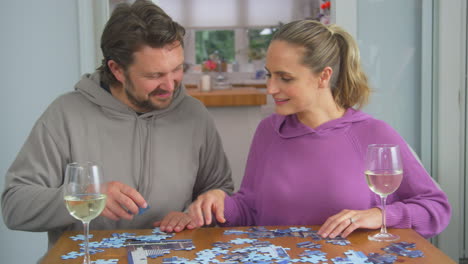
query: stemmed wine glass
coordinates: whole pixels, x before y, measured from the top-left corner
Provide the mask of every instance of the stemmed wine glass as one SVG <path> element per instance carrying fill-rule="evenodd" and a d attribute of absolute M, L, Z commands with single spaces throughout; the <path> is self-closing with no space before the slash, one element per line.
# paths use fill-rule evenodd
<path fill-rule="evenodd" d="M 82 221 L 84 228 L 84 237 L 85 253 L 83 263 L 88 264 L 90 263 L 89 250 L 89 242 L 88 238 L 89 232 L 89 225 L 90 221 L 100 215 L 105 207 L 106 202 L 105 187 L 102 174 L 99 166 L 91 162 L 85 162 L 81 163 L 75 162 L 67 164 L 65 175 L 65 181 L 64 197 L 66 206 L 71 215 L 75 218 Z"/>
<path fill-rule="evenodd" d="M 403 170 L 399 147 L 398 145 L 386 144 L 372 144 L 368 146 L 365 161 L 365 172 L 367 184 L 372 191 L 381 197 L 382 207 L 382 224 L 380 232 L 374 235 L 369 235 L 368 240 L 384 242 L 393 241 L 400 239 L 398 235 L 388 233 L 386 227 L 386 215 L 385 213 L 386 199 L 388 195 L 396 191 L 400 185 L 403 177 Z"/>

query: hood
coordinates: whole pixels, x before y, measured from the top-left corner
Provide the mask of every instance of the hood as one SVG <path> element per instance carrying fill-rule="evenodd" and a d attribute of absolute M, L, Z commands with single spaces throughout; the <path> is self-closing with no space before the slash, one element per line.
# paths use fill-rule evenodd
<path fill-rule="evenodd" d="M 273 115 L 272 120 L 274 128 L 280 137 L 285 138 L 290 138 L 302 136 L 307 134 L 311 134 L 324 135 L 331 133 L 335 130 L 349 126 L 353 123 L 360 122 L 371 118 L 371 116 L 363 112 L 356 110 L 352 108 L 348 108 L 342 118 L 331 120 L 319 126 L 314 129 L 307 126 L 301 123 L 298 119 L 296 114 L 284 116 L 276 114 Z"/>
<path fill-rule="evenodd" d="M 136 112 L 131 108 L 123 103 L 106 91 L 100 86 L 100 78 L 98 73 L 91 74 L 87 74 L 83 75 L 81 79 L 75 86 L 75 90 L 79 92 L 89 100 L 95 104 L 107 110 L 115 113 L 121 115 L 129 115 L 133 117 L 138 116 Z M 164 114 L 170 112 L 180 104 L 186 96 L 185 88 L 182 84 L 179 89 L 174 92 L 174 97 L 172 102 L 167 108 L 159 110 L 154 110 L 150 112 L 140 115 L 140 117 L 147 118 L 156 117 Z"/>

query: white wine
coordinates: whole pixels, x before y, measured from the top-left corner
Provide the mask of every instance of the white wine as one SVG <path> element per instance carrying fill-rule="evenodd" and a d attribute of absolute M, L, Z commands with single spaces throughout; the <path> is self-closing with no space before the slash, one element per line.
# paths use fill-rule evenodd
<path fill-rule="evenodd" d="M 106 194 L 84 194 L 82 195 L 69 195 L 65 196 L 65 200 L 66 206 L 71 215 L 75 218 L 84 222 L 89 222 L 93 219 L 100 215 L 105 207 L 106 201 Z"/>
<path fill-rule="evenodd" d="M 366 180 L 368 185 L 373 192 L 383 197 L 387 196 L 397 190 L 402 180 L 403 176 L 402 171 L 390 171 L 378 172 L 366 171 Z"/>

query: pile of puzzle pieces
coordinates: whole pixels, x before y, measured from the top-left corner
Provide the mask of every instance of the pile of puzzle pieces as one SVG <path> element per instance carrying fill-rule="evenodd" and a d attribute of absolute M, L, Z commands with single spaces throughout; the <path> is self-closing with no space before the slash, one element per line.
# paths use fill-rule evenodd
<path fill-rule="evenodd" d="M 163 258 L 163 264 L 193 264 L 197 263 L 206 264 L 210 263 L 227 264 L 235 263 L 262 264 L 277 263 L 281 264 L 292 263 L 317 263 L 321 264 L 333 262 L 335 264 L 391 264 L 397 261 L 398 256 L 402 256 L 414 258 L 424 256 L 420 250 L 414 250 L 416 244 L 406 242 L 394 243 L 382 249 L 385 253 L 383 255 L 378 253 L 371 253 L 367 255 L 359 251 L 350 250 L 343 252 L 344 256 L 327 259 L 327 253 L 320 250 L 322 245 L 312 241 L 322 241 L 340 246 L 345 246 L 351 244 L 348 240 L 339 236 L 333 239 L 320 237 L 317 232 L 305 227 L 295 227 L 270 230 L 264 227 L 253 227 L 246 230 L 226 230 L 223 235 L 247 235 L 248 238 L 236 238 L 226 242 L 214 242 L 211 249 L 206 249 L 196 252 L 197 257 L 193 260 L 177 257 Z M 126 247 L 133 256 L 134 264 L 147 263 L 145 258 L 156 258 L 168 254 L 173 250 L 194 250 L 195 248 L 191 240 L 167 240 L 175 235 L 162 232 L 156 227 L 151 235 L 139 236 L 129 233 L 114 233 L 111 238 L 105 238 L 98 242 L 89 243 L 90 254 L 101 252 L 106 248 L 113 248 Z M 312 239 L 303 242 L 297 243 L 296 247 L 306 249 L 296 258 L 291 258 L 288 253 L 290 249 L 275 245 L 269 241 L 257 239 L 273 239 L 280 237 L 295 237 Z M 115 259 L 106 260 L 99 259 L 92 264 L 115 264 L 119 261 Z M 62 259 L 76 258 L 84 254 L 75 251 L 62 256 Z M 144 250 L 142 245 L 153 245 L 152 250 Z M 83 240 L 82 236 L 71 237 L 74 241 Z"/>

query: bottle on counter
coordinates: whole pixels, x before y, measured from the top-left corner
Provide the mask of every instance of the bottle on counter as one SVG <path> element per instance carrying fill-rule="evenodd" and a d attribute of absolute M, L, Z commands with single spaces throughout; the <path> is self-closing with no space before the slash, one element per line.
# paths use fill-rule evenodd
<path fill-rule="evenodd" d="M 200 78 L 199 87 L 200 91 L 202 91 L 206 92 L 211 90 L 211 76 L 209 74 L 203 73 Z"/>
<path fill-rule="evenodd" d="M 235 59 L 232 63 L 232 72 L 239 72 L 240 68 L 239 70 L 239 64 Z"/>

